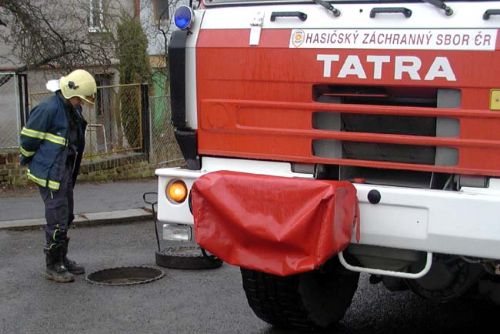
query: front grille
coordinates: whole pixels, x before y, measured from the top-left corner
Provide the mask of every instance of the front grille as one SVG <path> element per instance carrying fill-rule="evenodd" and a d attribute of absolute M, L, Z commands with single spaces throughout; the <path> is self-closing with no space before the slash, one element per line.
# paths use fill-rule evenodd
<path fill-rule="evenodd" d="M 439 90 L 434 88 L 420 89 L 385 87 L 359 87 L 347 86 L 317 85 L 313 88 L 313 98 L 317 101 L 332 104 L 332 111 L 320 111 L 312 113 L 312 128 L 320 130 L 357 134 L 361 138 L 367 134 L 384 136 L 371 136 L 371 142 L 362 139 L 356 140 L 314 139 L 312 143 L 312 152 L 314 156 L 325 158 L 378 161 L 411 164 L 455 166 L 458 162 L 458 152 L 456 148 L 450 147 L 440 147 L 433 145 L 407 143 L 414 138 L 457 137 L 460 130 L 458 120 L 448 118 L 408 115 L 381 114 L 343 113 L 333 111 L 336 104 L 385 105 L 391 106 L 439 108 L 443 107 L 458 106 L 460 95 L 446 94 L 448 90 L 441 94 Z M 406 142 L 401 143 L 396 142 L 404 137 Z"/>
<path fill-rule="evenodd" d="M 338 103 L 347 104 L 401 106 L 425 107 L 438 108 L 438 88 L 432 88 L 401 87 L 391 86 L 363 86 L 329 85 L 314 85 L 312 90 L 313 100 L 322 103 Z"/>
<path fill-rule="evenodd" d="M 370 133 L 393 134 L 419 136 L 436 136 L 436 117 L 430 117 L 407 116 L 391 115 L 373 115 L 351 114 L 342 113 L 340 116 L 341 118 L 341 131 L 350 132 L 365 132 Z"/>

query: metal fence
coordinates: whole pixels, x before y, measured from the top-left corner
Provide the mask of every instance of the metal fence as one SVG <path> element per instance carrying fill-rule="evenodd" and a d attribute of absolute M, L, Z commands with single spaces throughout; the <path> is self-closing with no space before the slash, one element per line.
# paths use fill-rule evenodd
<path fill-rule="evenodd" d="M 21 125 L 19 102 L 19 94 L 16 74 L 11 73 L 0 73 L 0 149 L 9 148 L 14 148 L 18 147 L 18 136 Z"/>
<path fill-rule="evenodd" d="M 138 84 L 103 86 L 98 87 L 94 107 L 84 104 L 83 109 L 83 114 L 88 123 L 86 134 L 86 141 L 85 158 L 131 152 L 144 151 L 145 146 L 143 128 L 143 114 L 147 111 L 144 96 L 147 96 L 147 89 L 146 85 Z M 53 93 L 30 93 L 30 106 L 33 107 Z"/>
<path fill-rule="evenodd" d="M 85 158 L 89 159 L 133 152 L 144 152 L 149 154 L 150 163 L 160 166 L 165 165 L 179 165 L 183 163 L 183 158 L 174 136 L 173 128 L 171 124 L 170 97 L 165 95 L 148 97 L 147 85 L 141 84 L 130 84 L 128 85 L 102 86 L 98 87 L 95 104 L 91 107 L 84 105 L 83 110 L 84 116 L 87 121 Z M 35 106 L 53 93 L 47 92 L 30 94 L 30 107 Z M 17 134 L 14 130 L 14 138 L 17 138 Z M 16 141 L 13 146 L 18 146 Z"/>
<path fill-rule="evenodd" d="M 150 120 L 150 161 L 155 164 L 160 165 L 166 165 L 179 164 L 183 162 L 182 155 L 175 139 L 173 126 L 171 124 L 170 96 L 154 96 L 149 98 Z"/>

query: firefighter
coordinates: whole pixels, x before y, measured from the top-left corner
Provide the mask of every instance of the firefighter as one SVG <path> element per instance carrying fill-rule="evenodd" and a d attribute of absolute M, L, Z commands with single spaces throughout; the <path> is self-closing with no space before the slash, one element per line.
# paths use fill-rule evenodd
<path fill-rule="evenodd" d="M 84 268 L 67 257 L 69 239 L 67 232 L 74 218 L 73 209 L 73 190 L 79 170 L 85 142 L 85 131 L 87 123 L 82 115 L 82 106 L 84 102 L 93 105 L 97 87 L 95 80 L 91 74 L 84 70 L 78 69 L 61 78 L 54 94 L 42 102 L 31 110 L 26 126 L 21 131 L 20 141 L 21 165 L 28 165 L 27 178 L 37 184 L 45 207 L 45 215 L 46 221 L 45 232 L 46 244 L 44 248 L 46 259 L 46 277 L 56 282 L 74 282 L 74 276 L 85 272 Z"/>

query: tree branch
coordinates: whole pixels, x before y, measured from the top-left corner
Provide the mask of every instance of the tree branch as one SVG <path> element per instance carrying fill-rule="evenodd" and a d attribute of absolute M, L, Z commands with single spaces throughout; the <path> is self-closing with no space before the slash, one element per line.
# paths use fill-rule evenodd
<path fill-rule="evenodd" d="M 67 69 L 91 65 L 100 65 L 107 66 L 115 56 L 114 43 L 116 39 L 112 30 L 116 23 L 117 14 L 105 15 L 105 20 L 110 22 L 109 32 L 103 33 L 89 34 L 87 27 L 87 13 L 89 9 L 88 2 L 62 2 L 55 0 L 34 1 L 30 0 L 0 0 L 0 7 L 2 11 L 0 18 L 0 26 L 4 26 L 11 31 L 0 34 L 0 41 L 11 47 L 10 54 L 25 63 L 17 68 L 17 73 L 46 65 L 51 66 L 56 66 Z M 107 10 L 116 12 L 118 9 L 107 6 Z M 5 57 L 10 55 L 4 52 Z"/>

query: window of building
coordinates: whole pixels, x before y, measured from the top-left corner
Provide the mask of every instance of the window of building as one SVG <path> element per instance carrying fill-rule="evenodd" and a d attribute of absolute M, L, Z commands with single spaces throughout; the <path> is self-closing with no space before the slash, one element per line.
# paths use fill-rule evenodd
<path fill-rule="evenodd" d="M 99 32 L 104 30 L 104 19 L 103 0 L 89 0 L 89 14 L 88 18 L 89 28 L 89 32 Z"/>
<path fill-rule="evenodd" d="M 167 0 L 153 0 L 153 6 L 155 14 L 155 21 L 165 21 L 169 19 L 169 1 Z"/>

